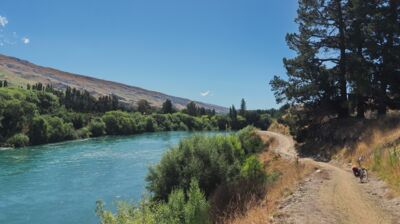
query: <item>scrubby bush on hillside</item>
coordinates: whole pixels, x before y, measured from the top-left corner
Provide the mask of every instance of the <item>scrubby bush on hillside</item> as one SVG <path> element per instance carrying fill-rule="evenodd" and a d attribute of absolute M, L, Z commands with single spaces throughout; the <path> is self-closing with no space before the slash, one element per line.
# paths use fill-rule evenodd
<path fill-rule="evenodd" d="M 257 131 L 254 127 L 250 126 L 249 126 L 239 131 L 238 134 L 237 134 L 239 138 L 243 148 L 247 154 L 260 152 L 263 149 L 264 145 L 262 140 L 258 134 L 255 132 Z"/>
<path fill-rule="evenodd" d="M 240 173 L 241 177 L 250 181 L 256 184 L 265 182 L 267 177 L 264 171 L 263 166 L 256 156 L 252 155 L 253 156 L 248 157 L 245 161 L 241 167 Z"/>

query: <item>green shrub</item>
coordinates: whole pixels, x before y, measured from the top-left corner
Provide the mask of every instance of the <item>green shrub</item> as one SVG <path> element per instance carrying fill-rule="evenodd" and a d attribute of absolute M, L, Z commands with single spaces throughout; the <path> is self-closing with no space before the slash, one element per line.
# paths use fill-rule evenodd
<path fill-rule="evenodd" d="M 77 138 L 77 135 L 74 128 L 73 127 L 72 123 L 64 123 L 64 121 L 60 118 L 59 117 L 45 116 L 45 120 L 46 118 L 48 125 L 49 123 L 49 128 L 48 132 L 49 137 L 48 141 L 51 142 L 58 142 L 66 140 L 72 140 Z"/>
<path fill-rule="evenodd" d="M 0 98 L 1 103 L 0 104 L 0 135 L 5 137 L 9 137 L 22 132 L 25 127 L 29 126 L 30 122 L 37 112 L 37 107 L 32 103 L 28 102 L 24 99 L 26 96 L 22 94 L 17 94 L 20 92 L 13 92 L 6 94 L 4 99 Z"/>
<path fill-rule="evenodd" d="M 229 127 L 229 121 L 227 117 L 228 116 L 219 115 L 217 115 L 213 117 L 213 121 L 217 126 L 219 130 L 227 130 Z"/>
<path fill-rule="evenodd" d="M 36 94 L 38 98 L 38 100 L 37 105 L 39 109 L 41 114 L 43 114 L 54 113 L 60 106 L 58 97 L 51 93 L 41 91 L 37 91 Z"/>
<path fill-rule="evenodd" d="M 16 134 L 7 140 L 7 144 L 11 145 L 15 147 L 23 147 L 29 145 L 29 137 L 24 134 L 20 133 L 21 134 Z"/>
<path fill-rule="evenodd" d="M 62 110 L 57 113 L 57 116 L 61 118 L 67 123 L 72 123 L 75 129 L 79 129 L 84 127 L 88 125 L 90 122 L 93 116 L 94 115 L 89 114 L 74 112 L 62 111 Z"/>
<path fill-rule="evenodd" d="M 249 126 L 245 128 L 238 132 L 238 136 L 244 149 L 246 153 L 246 154 L 257 153 L 261 151 L 264 147 L 264 144 L 261 138 L 257 133 L 256 129 L 252 126 Z"/>
<path fill-rule="evenodd" d="M 49 138 L 49 129 L 51 128 L 48 123 L 46 119 L 42 116 L 37 116 L 33 118 L 29 132 L 29 137 L 33 145 L 42 144 L 47 143 Z"/>
<path fill-rule="evenodd" d="M 146 123 L 145 127 L 145 131 L 148 132 L 153 132 L 157 130 L 157 124 L 154 118 L 153 118 L 149 116 L 147 118 L 146 116 L 145 123 Z"/>
<path fill-rule="evenodd" d="M 252 155 L 246 159 L 241 168 L 240 173 L 241 177 L 250 181 L 260 183 L 264 183 L 266 179 L 266 175 L 263 169 L 263 166 L 256 156 Z"/>
<path fill-rule="evenodd" d="M 240 168 L 241 161 L 243 160 L 244 152 L 237 136 L 232 135 L 230 136 L 216 136 L 212 137 L 196 136 L 183 140 L 178 146 L 165 153 L 158 165 L 150 168 L 147 178 L 148 184 L 147 188 L 153 193 L 156 200 L 166 200 L 173 189 L 180 188 L 186 191 L 189 189 L 190 180 L 193 178 L 197 179 L 201 188 L 208 197 L 219 184 L 231 181 L 238 177 Z"/>
<path fill-rule="evenodd" d="M 188 195 L 188 199 L 186 203 L 184 211 L 185 213 L 185 223 L 192 224 L 197 224 L 210 223 L 209 212 L 210 207 L 206 199 L 204 194 L 201 190 L 197 181 L 193 180 L 192 180 L 189 191 Z"/>
<path fill-rule="evenodd" d="M 91 136 L 91 132 L 90 132 L 89 128 L 85 127 L 83 128 L 82 128 L 76 131 L 76 133 L 77 137 L 82 139 L 89 138 Z"/>
<path fill-rule="evenodd" d="M 268 130 L 268 129 L 272 123 L 272 120 L 270 115 L 268 114 L 262 114 L 260 117 L 260 119 L 256 125 L 257 125 L 257 127 L 263 130 Z"/>
<path fill-rule="evenodd" d="M 106 133 L 110 135 L 125 135 L 134 134 L 136 131 L 136 126 L 134 122 L 133 118 L 129 113 L 121 111 L 108 111 L 102 118 L 103 121 L 106 125 Z"/>
<path fill-rule="evenodd" d="M 109 211 L 105 210 L 103 202 L 97 202 L 96 212 L 100 219 L 100 223 L 105 224 L 124 224 L 128 223 L 135 224 L 206 224 L 210 223 L 209 212 L 209 205 L 204 195 L 199 188 L 197 181 L 193 180 L 190 184 L 190 188 L 186 196 L 182 189 L 174 190 L 169 196 L 167 202 L 153 202 L 143 199 L 139 205 L 124 203 L 126 202 L 119 202 L 116 215 Z"/>
<path fill-rule="evenodd" d="M 95 119 L 91 121 L 88 126 L 88 130 L 90 131 L 92 137 L 96 137 L 104 135 L 106 132 L 106 124 L 102 121 L 104 120 L 99 119 Z"/>
<path fill-rule="evenodd" d="M 158 130 L 161 131 L 169 131 L 173 130 L 172 125 L 173 127 L 171 120 L 171 114 L 155 114 L 151 115 L 151 117 L 153 119 L 153 123 L 155 123 Z"/>

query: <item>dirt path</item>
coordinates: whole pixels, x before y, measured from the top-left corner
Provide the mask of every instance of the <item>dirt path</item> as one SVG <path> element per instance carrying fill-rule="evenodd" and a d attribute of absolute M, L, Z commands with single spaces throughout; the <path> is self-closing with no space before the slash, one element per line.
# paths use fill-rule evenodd
<path fill-rule="evenodd" d="M 400 198 L 388 198 L 388 189 L 384 183 L 372 177 L 368 183 L 362 184 L 353 176 L 349 167 L 340 167 L 330 163 L 317 162 L 311 159 L 300 159 L 300 162 L 313 163 L 320 168 L 303 182 L 293 194 L 284 199 L 279 207 L 279 211 L 275 215 L 273 221 L 275 223 L 334 224 L 381 224 L 391 223 L 400 224 Z M 296 158 L 297 156 L 292 138 L 277 133 L 269 132 L 260 132 L 261 135 L 271 136 L 276 139 L 278 143 L 274 150 L 283 156 L 289 158 Z"/>

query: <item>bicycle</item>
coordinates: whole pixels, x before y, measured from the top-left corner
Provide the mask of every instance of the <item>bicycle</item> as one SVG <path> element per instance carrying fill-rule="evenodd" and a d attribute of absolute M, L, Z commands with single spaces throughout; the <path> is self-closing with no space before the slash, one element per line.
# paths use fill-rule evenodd
<path fill-rule="evenodd" d="M 361 162 L 362 162 L 364 158 L 361 156 L 357 159 L 358 167 L 354 167 L 352 168 L 353 172 L 356 177 L 360 178 L 360 183 L 368 182 L 368 171 L 367 169 L 362 167 Z"/>

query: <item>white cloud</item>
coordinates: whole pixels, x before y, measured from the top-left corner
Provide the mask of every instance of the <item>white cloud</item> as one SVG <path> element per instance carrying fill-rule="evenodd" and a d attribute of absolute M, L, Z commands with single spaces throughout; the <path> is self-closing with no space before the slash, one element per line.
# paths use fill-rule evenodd
<path fill-rule="evenodd" d="M 202 92 L 199 94 L 204 97 L 205 97 L 210 95 L 211 91 L 210 90 L 206 90 L 208 91 Z"/>
<path fill-rule="evenodd" d="M 6 17 L 0 16 L 0 27 L 5 27 L 8 23 L 8 19 Z"/>
<path fill-rule="evenodd" d="M 29 44 L 30 43 L 30 39 L 26 37 L 24 37 L 23 36 L 22 41 L 24 44 Z"/>

